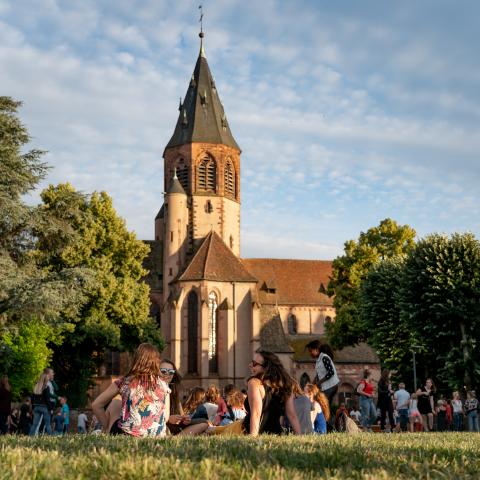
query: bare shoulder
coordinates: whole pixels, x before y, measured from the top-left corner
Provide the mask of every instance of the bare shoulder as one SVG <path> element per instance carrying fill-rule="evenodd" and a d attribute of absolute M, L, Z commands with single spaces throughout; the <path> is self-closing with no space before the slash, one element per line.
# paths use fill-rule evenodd
<path fill-rule="evenodd" d="M 248 380 L 247 384 L 249 388 L 250 387 L 258 388 L 263 386 L 262 382 L 259 378 L 253 377 L 252 377 Z"/>

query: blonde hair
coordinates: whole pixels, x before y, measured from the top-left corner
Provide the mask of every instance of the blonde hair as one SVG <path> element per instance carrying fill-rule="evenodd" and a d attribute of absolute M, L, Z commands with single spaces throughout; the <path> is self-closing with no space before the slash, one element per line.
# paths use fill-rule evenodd
<path fill-rule="evenodd" d="M 241 391 L 236 389 L 230 392 L 227 397 L 227 404 L 233 408 L 242 408 L 244 404 L 245 400 L 245 396 L 244 395 Z"/>
<path fill-rule="evenodd" d="M 134 354 L 132 364 L 129 371 L 125 377 L 128 377 L 137 379 L 151 386 L 155 384 L 160 375 L 160 368 L 161 360 L 159 351 L 154 345 L 147 343 L 141 343 L 138 347 Z"/>
<path fill-rule="evenodd" d="M 305 393 L 312 395 L 314 400 L 320 404 L 322 411 L 326 421 L 328 422 L 330 418 L 330 409 L 328 400 L 325 394 L 314 384 L 308 383 L 304 388 Z"/>
<path fill-rule="evenodd" d="M 46 373 L 42 373 L 39 378 L 33 389 L 33 393 L 37 395 L 41 395 L 44 390 L 47 386 L 49 381 L 48 374 Z"/>

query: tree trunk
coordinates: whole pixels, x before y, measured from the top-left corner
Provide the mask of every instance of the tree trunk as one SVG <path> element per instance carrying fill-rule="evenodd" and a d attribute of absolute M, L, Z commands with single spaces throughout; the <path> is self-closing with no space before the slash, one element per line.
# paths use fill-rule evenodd
<path fill-rule="evenodd" d="M 461 330 L 462 342 L 461 341 L 462 346 L 464 365 L 464 384 L 467 390 L 471 390 L 472 386 L 471 378 L 469 373 L 468 368 L 470 357 L 470 353 L 468 347 L 468 340 L 465 329 L 465 325 L 463 322 L 459 322 L 460 330 Z"/>

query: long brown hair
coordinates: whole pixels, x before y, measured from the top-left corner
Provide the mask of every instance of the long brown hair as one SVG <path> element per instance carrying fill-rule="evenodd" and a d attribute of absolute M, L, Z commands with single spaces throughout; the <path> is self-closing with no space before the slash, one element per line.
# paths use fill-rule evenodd
<path fill-rule="evenodd" d="M 178 371 L 174 362 L 169 359 L 163 358 L 160 363 L 166 363 L 171 365 L 175 371 L 175 373 L 172 377 L 169 387 L 171 391 L 170 396 L 170 415 L 183 415 L 184 413 L 180 397 L 181 385 L 182 378 Z"/>
<path fill-rule="evenodd" d="M 6 374 L 2 376 L 0 380 L 0 389 L 6 390 L 7 391 L 11 391 L 11 386 L 10 386 L 8 377 Z"/>
<path fill-rule="evenodd" d="M 205 390 L 200 387 L 193 387 L 190 391 L 188 396 L 183 406 L 185 412 L 190 414 L 194 413 L 198 406 L 205 402 Z"/>
<path fill-rule="evenodd" d="M 263 370 L 260 374 L 256 375 L 262 382 L 270 387 L 274 393 L 280 396 L 283 401 L 285 401 L 293 394 L 293 381 L 292 379 L 285 369 L 277 355 L 271 352 L 263 350 L 258 350 L 257 354 L 261 355 L 263 359 Z"/>
<path fill-rule="evenodd" d="M 304 389 L 307 394 L 312 394 L 313 399 L 320 404 L 324 416 L 327 423 L 330 418 L 330 409 L 328 399 L 324 393 L 320 391 L 320 389 L 314 384 L 309 383 L 305 385 Z"/>
<path fill-rule="evenodd" d="M 208 402 L 212 403 L 216 403 L 220 397 L 220 393 L 218 389 L 215 385 L 211 385 L 207 390 L 205 396 L 205 401 Z"/>
<path fill-rule="evenodd" d="M 141 343 L 135 351 L 131 367 L 125 377 L 136 379 L 150 387 L 154 386 L 160 376 L 160 362 L 161 364 L 160 354 L 157 348 L 153 345 L 149 343 Z"/>

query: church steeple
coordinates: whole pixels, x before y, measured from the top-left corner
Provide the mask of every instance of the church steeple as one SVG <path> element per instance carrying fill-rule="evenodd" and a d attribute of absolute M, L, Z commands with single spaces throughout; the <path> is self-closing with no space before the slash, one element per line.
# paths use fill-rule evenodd
<path fill-rule="evenodd" d="M 232 134 L 210 70 L 206 59 L 203 41 L 204 34 L 202 30 L 200 34 L 201 42 L 199 55 L 183 102 L 180 106 L 180 111 L 175 130 L 166 148 L 197 142 L 215 144 L 222 144 L 241 151 Z"/>

